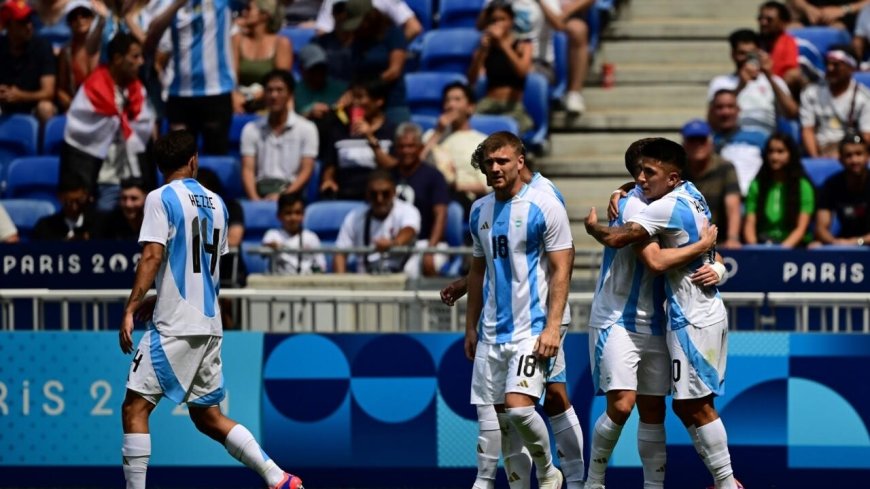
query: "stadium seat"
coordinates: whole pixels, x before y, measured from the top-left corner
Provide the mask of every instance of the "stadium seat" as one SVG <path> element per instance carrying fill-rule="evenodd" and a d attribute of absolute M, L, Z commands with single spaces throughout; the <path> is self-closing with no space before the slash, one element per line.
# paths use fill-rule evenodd
<path fill-rule="evenodd" d="M 802 158 L 802 164 L 807 175 L 816 189 L 821 188 L 826 180 L 831 176 L 842 171 L 842 165 L 838 160 L 830 158 Z"/>
<path fill-rule="evenodd" d="M 407 103 L 412 114 L 431 115 L 438 116 L 442 111 L 442 93 L 445 86 L 454 82 L 468 83 L 465 75 L 459 73 L 439 72 L 416 72 L 404 74 Z"/>
<path fill-rule="evenodd" d="M 333 201 L 319 201 L 307 206 L 305 210 L 305 214 L 303 222 L 303 228 L 311 231 L 318 235 L 318 236 L 323 243 L 334 243 L 337 237 L 340 228 L 347 214 L 355 209 L 365 207 L 365 202 L 359 201 L 335 200 Z"/>
<path fill-rule="evenodd" d="M 866 87 L 870 88 L 870 72 L 865 71 L 861 73 L 857 71 L 853 73 L 853 78 L 859 83 L 860 83 Z"/>
<path fill-rule="evenodd" d="M 464 208 L 457 202 L 451 201 L 448 207 L 444 238 L 445 242 L 451 247 L 459 247 L 464 245 L 464 241 L 465 230 L 467 226 L 464 222 Z M 442 267 L 440 271 L 441 275 L 446 276 L 458 276 L 462 263 L 463 259 L 462 255 L 451 255 Z"/>
<path fill-rule="evenodd" d="M 426 115 L 412 114 L 411 121 L 420 126 L 424 133 L 430 129 L 434 129 L 437 124 L 438 117 L 433 115 Z"/>
<path fill-rule="evenodd" d="M 258 273 L 262 274 L 270 272 L 270 260 L 267 256 L 257 253 L 250 253 L 251 248 L 254 248 L 262 246 L 261 242 L 257 241 L 249 241 L 247 240 L 242 242 L 241 247 L 242 258 L 246 267 L 247 273 Z"/>
<path fill-rule="evenodd" d="M 425 33 L 431 30 L 433 26 L 433 0 L 406 0 L 407 5 L 410 7 L 419 21 Z"/>
<path fill-rule="evenodd" d="M 487 135 L 500 131 L 508 131 L 518 136 L 519 130 L 516 120 L 509 116 L 481 114 L 476 114 L 471 117 L 470 122 L 471 127 L 476 130 Z"/>
<path fill-rule="evenodd" d="M 789 29 L 788 31 L 793 37 L 805 40 L 815 46 L 819 53 L 824 55 L 832 45 L 839 44 L 844 44 L 849 45 L 851 42 L 851 37 L 847 31 L 830 27 L 818 26 L 810 26 L 801 28 Z"/>
<path fill-rule="evenodd" d="M 279 35 L 280 35 L 289 39 L 292 45 L 294 54 L 299 52 L 298 51 L 310 42 L 317 32 L 312 28 L 286 27 L 279 30 Z"/>
<path fill-rule="evenodd" d="M 534 128 L 522 135 L 523 141 L 533 150 L 538 151 L 542 149 L 547 140 L 549 129 L 549 112 L 548 83 L 546 78 L 542 75 L 532 71 L 527 77 L 524 93 L 523 103 L 528 113 L 534 122 Z"/>
<path fill-rule="evenodd" d="M 51 203 L 43 200 L 33 199 L 6 199 L 0 201 L 0 205 L 3 206 L 18 230 L 19 237 L 23 240 L 28 240 L 37 221 L 41 218 L 52 214 L 56 212 L 55 206 Z"/>
<path fill-rule="evenodd" d="M 229 154 L 237 158 L 240 158 L 240 150 L 241 134 L 244 127 L 247 123 L 256 120 L 259 116 L 256 114 L 234 114 L 231 123 L 229 135 Z"/>
<path fill-rule="evenodd" d="M 797 144 L 800 147 L 802 143 L 802 138 L 800 122 L 796 119 L 790 119 L 778 114 L 776 120 L 777 126 L 776 131 L 789 135 Z"/>
<path fill-rule="evenodd" d="M 277 228 L 281 226 L 280 222 L 277 217 L 277 203 L 273 201 L 253 201 L 240 199 L 239 202 L 242 208 L 244 215 L 244 223 L 245 229 L 244 236 L 245 240 L 260 243 L 265 232 L 270 229 Z"/>
<path fill-rule="evenodd" d="M 235 158 L 228 156 L 206 156 L 204 155 L 199 157 L 199 166 L 213 171 L 217 176 L 221 183 L 224 198 L 230 200 L 244 197 L 241 178 L 241 170 L 239 162 Z"/>
<path fill-rule="evenodd" d="M 37 147 L 39 124 L 35 118 L 29 115 L 13 114 L 0 117 L 0 182 L 5 178 L 7 168 L 13 159 L 23 156 L 29 156 L 37 154 Z"/>
<path fill-rule="evenodd" d="M 62 144 L 64 140 L 64 134 L 66 122 L 66 115 L 57 115 L 47 121 L 44 129 L 42 150 L 42 154 L 47 155 L 60 155 Z"/>
<path fill-rule="evenodd" d="M 16 198 L 39 199 L 51 202 L 58 208 L 56 195 L 59 179 L 59 156 L 29 156 L 15 159 L 9 164 L 6 183 L 5 198 Z"/>
<path fill-rule="evenodd" d="M 819 51 L 812 43 L 804 39 L 797 38 L 798 52 L 798 61 L 802 72 L 809 81 L 814 83 L 824 80 L 825 70 L 825 64 L 823 55 Z"/>
<path fill-rule="evenodd" d="M 474 51 L 479 44 L 480 34 L 475 28 L 457 28 L 447 29 L 443 28 L 426 33 L 423 38 L 420 70 L 431 71 L 452 72 L 466 74 Z"/>
<path fill-rule="evenodd" d="M 319 160 L 315 160 L 314 168 L 311 176 L 304 190 L 305 200 L 308 205 L 319 200 L 322 166 L 321 162 Z"/>
<path fill-rule="evenodd" d="M 478 17 L 484 6 L 484 0 L 440 0 L 439 11 L 439 29 L 463 27 L 475 27 Z"/>

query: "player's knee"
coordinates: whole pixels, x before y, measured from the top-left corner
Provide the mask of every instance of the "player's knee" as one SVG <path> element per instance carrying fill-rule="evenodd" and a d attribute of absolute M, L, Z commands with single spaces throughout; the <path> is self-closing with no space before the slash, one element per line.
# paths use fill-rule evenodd
<path fill-rule="evenodd" d="M 637 400 L 637 404 L 640 420 L 645 423 L 654 424 L 658 424 L 663 423 L 666 415 L 666 405 L 663 397 L 638 396 Z"/>

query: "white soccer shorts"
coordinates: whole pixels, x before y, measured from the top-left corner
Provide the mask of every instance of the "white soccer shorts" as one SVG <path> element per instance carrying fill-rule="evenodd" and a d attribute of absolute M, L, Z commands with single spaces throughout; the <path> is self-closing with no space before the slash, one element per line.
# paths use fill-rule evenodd
<path fill-rule="evenodd" d="M 163 395 L 176 403 L 183 403 L 203 407 L 218 405 L 224 398 L 222 367 L 220 354 L 222 338 L 217 336 L 163 336 L 153 329 L 149 329 L 141 339 L 130 366 L 126 388 L 139 394 L 151 403 L 157 404 Z"/>
<path fill-rule="evenodd" d="M 557 355 L 551 362 L 551 366 L 549 374 L 546 380 L 546 384 L 555 383 L 566 383 L 567 379 L 566 370 L 566 364 L 564 350 L 564 340 L 568 329 L 568 325 L 564 325 L 560 327 L 561 343 Z"/>
<path fill-rule="evenodd" d="M 590 328 L 589 337 L 589 353 L 591 361 L 592 377 L 596 395 L 601 395 L 613 390 L 627 390 L 636 391 L 638 395 L 661 396 L 667 395 L 670 389 L 669 372 L 670 359 L 666 343 L 665 337 L 639 333 L 630 331 L 620 326 L 613 325 L 606 328 Z"/>
<path fill-rule="evenodd" d="M 504 404 L 506 393 L 521 393 L 537 399 L 543 395 L 546 379 L 550 369 L 551 359 L 539 359 L 533 354 L 538 337 L 536 336 L 513 342 L 498 344 L 489 344 L 478 341 L 474 362 L 471 391 L 471 405 L 482 405 Z"/>
<path fill-rule="evenodd" d="M 727 357 L 728 328 L 727 321 L 722 321 L 711 326 L 700 328 L 690 325 L 680 329 L 667 332 L 666 339 L 672 362 L 672 394 L 674 399 L 698 399 L 713 394 L 720 397 L 724 392 L 724 385 Z"/>

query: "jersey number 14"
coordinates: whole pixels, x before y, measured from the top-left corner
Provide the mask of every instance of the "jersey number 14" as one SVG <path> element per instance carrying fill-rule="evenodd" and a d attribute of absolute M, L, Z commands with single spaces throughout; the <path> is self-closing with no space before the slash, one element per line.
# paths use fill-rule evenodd
<path fill-rule="evenodd" d="M 208 241 L 208 227 L 209 222 L 207 218 L 203 218 L 200 225 L 199 217 L 194 217 L 191 225 L 192 247 L 191 252 L 192 258 L 193 272 L 197 274 L 201 273 L 201 248 L 207 253 L 211 255 L 210 264 L 210 272 L 213 276 L 215 270 L 219 254 L 218 249 L 218 245 L 220 237 L 220 229 L 215 227 L 212 234 L 212 242 Z M 200 238 L 205 236 L 205 239 Z"/>

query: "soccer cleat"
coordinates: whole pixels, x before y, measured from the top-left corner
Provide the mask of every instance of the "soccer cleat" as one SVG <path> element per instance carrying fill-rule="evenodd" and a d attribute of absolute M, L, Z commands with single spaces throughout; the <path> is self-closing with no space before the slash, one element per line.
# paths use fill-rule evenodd
<path fill-rule="evenodd" d="M 552 472 L 543 478 L 539 479 L 539 489 L 561 489 L 563 484 L 563 478 L 562 474 L 559 470 L 554 468 Z"/>
<path fill-rule="evenodd" d="M 300 478 L 292 474 L 285 472 L 282 480 L 276 485 L 270 489 L 304 489 L 302 482 Z"/>

